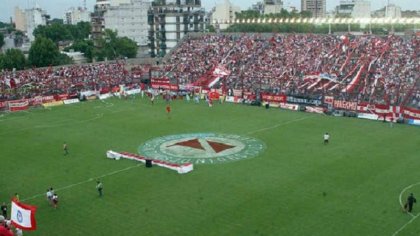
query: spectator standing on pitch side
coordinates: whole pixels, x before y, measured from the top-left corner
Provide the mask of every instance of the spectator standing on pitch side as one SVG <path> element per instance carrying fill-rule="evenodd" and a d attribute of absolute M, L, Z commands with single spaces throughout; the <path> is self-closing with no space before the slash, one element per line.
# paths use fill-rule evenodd
<path fill-rule="evenodd" d="M 5 202 L 3 202 L 1 206 L 2 215 L 6 218 L 7 218 L 7 206 Z"/>
<path fill-rule="evenodd" d="M 0 216 L 0 235 L 3 236 L 13 236 L 13 232 L 9 229 L 6 223 L 5 218 L 4 216 Z"/>

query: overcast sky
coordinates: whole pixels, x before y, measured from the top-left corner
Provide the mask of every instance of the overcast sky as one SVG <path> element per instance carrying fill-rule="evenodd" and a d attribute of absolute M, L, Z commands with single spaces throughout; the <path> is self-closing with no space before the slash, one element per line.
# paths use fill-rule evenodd
<path fill-rule="evenodd" d="M 64 12 L 71 7 L 83 6 L 83 0 L 0 0 L 0 21 L 9 21 L 10 17 L 14 17 L 14 9 L 16 5 L 24 9 L 29 7 L 33 7 L 35 2 L 43 9 L 54 18 L 63 18 Z M 420 10 L 420 0 L 389 0 L 390 2 L 401 6 L 403 10 Z M 249 8 L 253 4 L 260 0 L 229 0 L 234 4 L 240 7 L 244 10 Z M 203 5 L 207 10 L 211 9 L 216 3 L 221 3 L 225 0 L 202 0 Z M 371 0 L 372 6 L 372 10 L 378 9 L 384 6 L 388 0 L 375 0 Z M 300 0 L 283 0 L 285 6 L 294 6 L 300 10 Z M 339 4 L 339 0 L 327 0 L 327 10 L 330 10 Z M 96 0 L 86 0 L 88 9 L 92 12 L 93 6 Z"/>

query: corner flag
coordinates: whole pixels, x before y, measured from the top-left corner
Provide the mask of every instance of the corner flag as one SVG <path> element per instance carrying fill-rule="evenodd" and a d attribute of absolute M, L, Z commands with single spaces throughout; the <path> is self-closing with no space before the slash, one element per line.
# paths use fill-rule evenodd
<path fill-rule="evenodd" d="M 25 230 L 35 230 L 36 228 L 36 222 L 35 218 L 36 206 L 27 205 L 19 202 L 14 199 L 13 198 L 11 205 L 11 221 L 13 225 L 17 228 Z"/>

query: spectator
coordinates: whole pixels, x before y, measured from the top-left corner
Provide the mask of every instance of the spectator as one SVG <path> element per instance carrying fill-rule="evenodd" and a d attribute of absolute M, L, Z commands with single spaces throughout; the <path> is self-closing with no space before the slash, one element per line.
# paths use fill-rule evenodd
<path fill-rule="evenodd" d="M 13 236 L 13 232 L 9 228 L 6 223 L 5 220 L 4 216 L 1 216 L 0 214 L 0 235 L 3 236 Z"/>

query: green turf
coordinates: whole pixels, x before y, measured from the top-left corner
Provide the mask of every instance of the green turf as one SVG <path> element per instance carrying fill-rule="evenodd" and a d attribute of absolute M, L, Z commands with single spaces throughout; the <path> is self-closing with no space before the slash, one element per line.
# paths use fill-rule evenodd
<path fill-rule="evenodd" d="M 228 235 L 391 235 L 413 218 L 401 212 L 398 200 L 402 189 L 420 181 L 419 169 L 420 151 L 420 128 L 398 124 L 391 128 L 386 123 L 348 118 L 341 118 L 281 110 L 230 104 L 216 104 L 211 109 L 203 103 L 196 104 L 177 101 L 172 104 L 172 119 L 166 117 L 164 102 L 160 100 L 153 106 L 146 100 L 126 100 L 111 99 L 104 102 L 96 101 L 12 114 L 3 114 L 0 118 L 0 152 L 1 158 L 0 201 L 7 201 L 16 191 L 25 202 L 38 206 L 37 218 L 38 230 L 24 235 Z M 267 145 L 265 150 L 259 157 L 222 164 L 195 165 L 193 172 L 184 175 L 158 167 L 148 169 L 131 160 L 114 161 L 104 157 L 107 150 L 137 152 L 138 147 L 146 141 L 161 136 L 174 134 L 203 132 L 248 135 L 263 141 Z M 46 188 L 55 187 L 60 199 L 58 210 L 50 207 L 45 198 Z M 416 219 L 401 230 L 398 235 L 420 235 L 420 219 Z M 104 184 L 104 197 L 100 200 L 95 188 L 95 178 L 115 172 L 114 174 L 101 178 Z M 403 194 L 403 199 L 411 191 L 420 199 L 420 185 L 416 185 Z M 331 133 L 330 145 L 323 145 L 322 137 L 325 132 Z M 68 143 L 70 155 L 63 157 L 62 145 L 64 141 Z M 420 206 L 415 206 L 414 215 L 420 214 Z"/>

